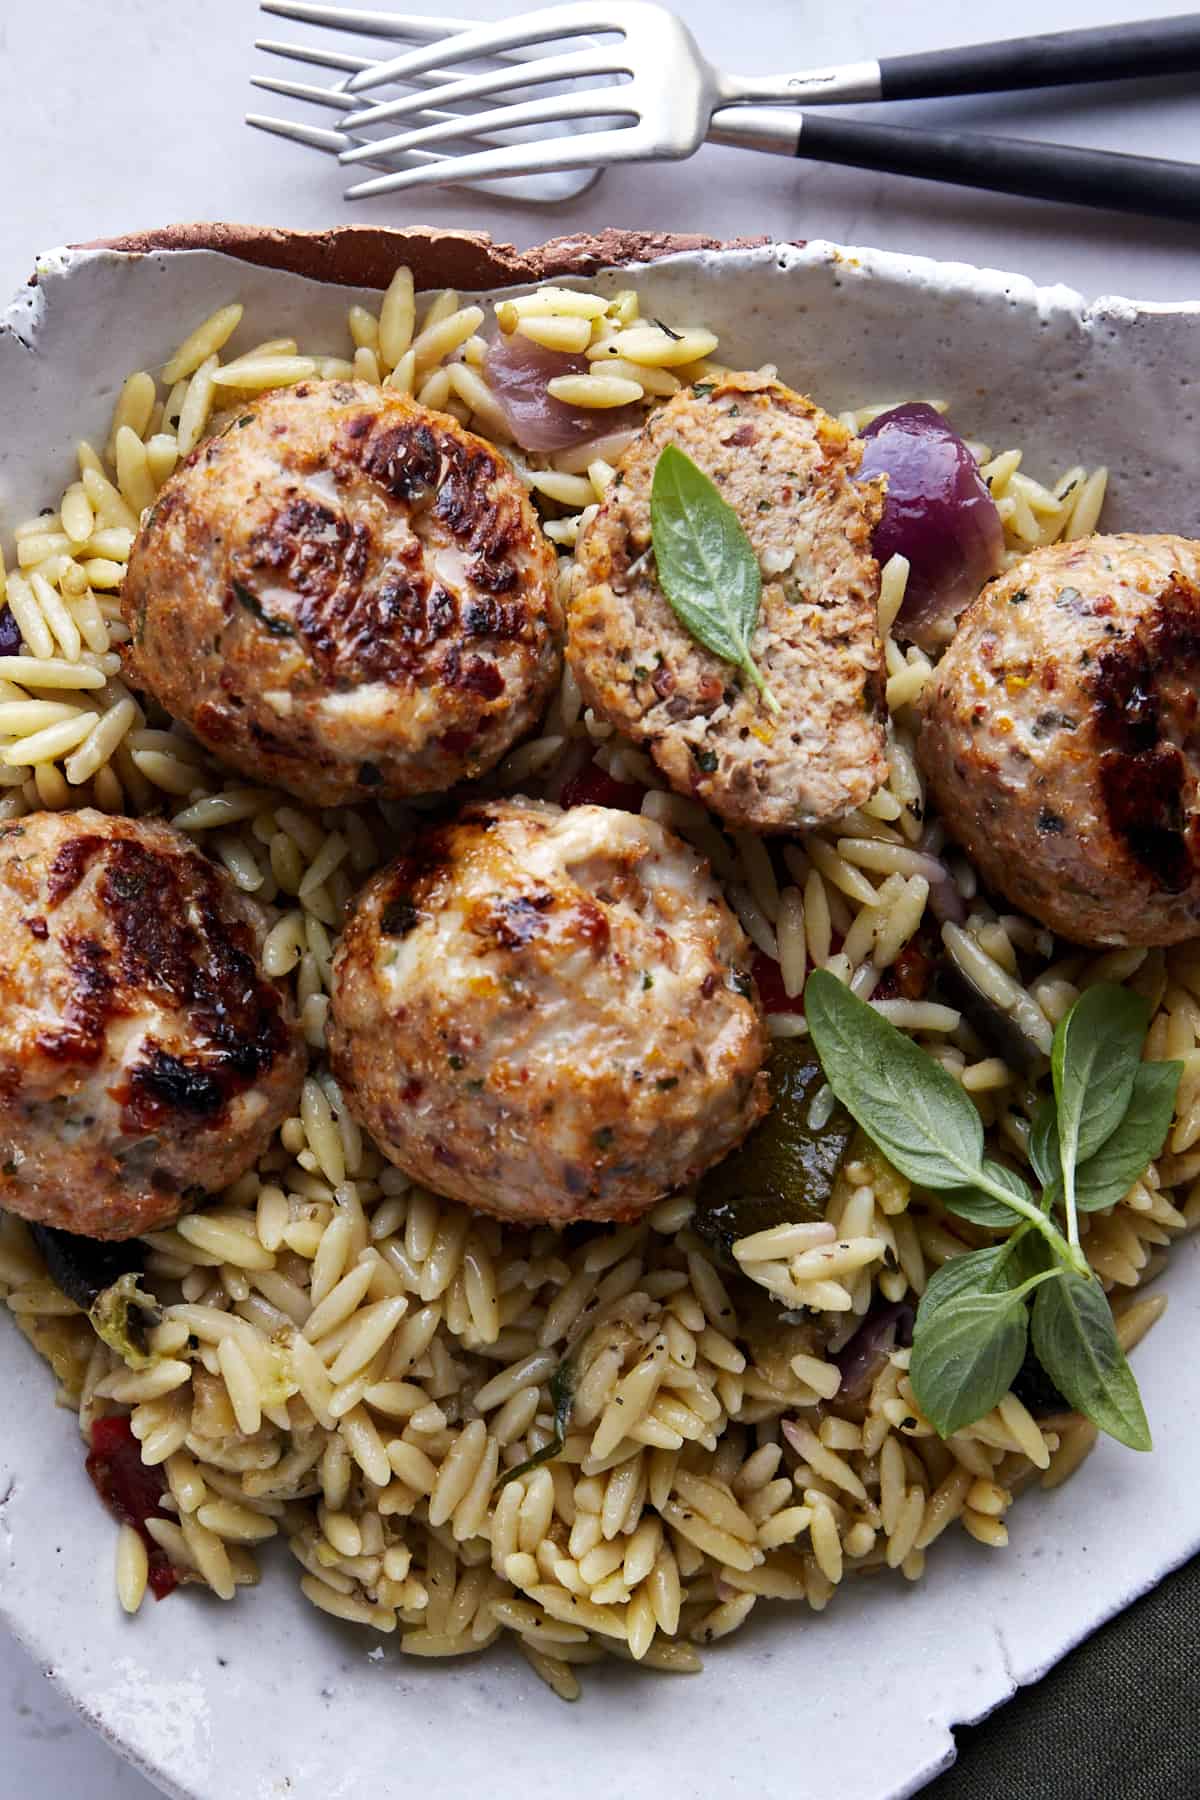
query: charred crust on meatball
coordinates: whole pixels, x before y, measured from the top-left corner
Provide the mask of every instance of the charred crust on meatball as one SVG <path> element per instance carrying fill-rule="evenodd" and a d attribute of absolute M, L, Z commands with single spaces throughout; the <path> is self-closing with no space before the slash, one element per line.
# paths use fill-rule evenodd
<path fill-rule="evenodd" d="M 1195 823 L 1187 827 L 1183 809 L 1185 773 L 1182 755 L 1174 746 L 1155 745 L 1130 756 L 1116 751 L 1105 752 L 1100 759 L 1100 787 L 1111 827 L 1142 871 L 1167 893 L 1183 893 L 1192 881 L 1197 869 L 1197 836 Z"/>
<path fill-rule="evenodd" d="M 407 936 L 436 905 L 440 884 L 450 861 L 450 851 L 445 827 L 432 827 L 419 836 L 410 847 L 390 864 L 380 888 L 379 926 L 383 936 L 399 939 Z M 354 905 L 347 923 L 347 932 L 361 924 L 358 908 Z"/>
<path fill-rule="evenodd" d="M 393 498 L 409 504 L 432 501 L 432 511 L 474 558 L 470 573 L 477 586 L 494 595 L 512 590 L 518 578 L 510 557 L 520 525 L 516 510 L 506 495 L 496 496 L 492 488 L 504 472 L 504 465 L 483 441 L 435 433 L 421 418 L 411 418 L 379 430 L 360 446 L 354 443 L 353 452 L 367 474 L 386 488 Z"/>
<path fill-rule="evenodd" d="M 114 954 L 97 939 L 68 935 L 61 946 L 74 980 L 63 1027 L 38 1039 L 43 1053 L 57 1061 L 95 1063 L 102 1054 L 108 1025 L 129 1010 L 129 995 L 149 992 L 171 1009 L 186 1009 L 201 1040 L 196 1051 L 180 1058 L 148 1039 L 146 1060 L 130 1070 L 121 1101 L 126 1128 L 134 1135 L 169 1125 L 172 1114 L 216 1119 L 236 1096 L 253 1086 L 291 1046 L 278 989 L 257 971 L 249 927 L 224 915 L 221 877 L 201 859 L 162 855 L 133 840 L 104 838 L 97 834 L 77 837 L 62 846 L 51 861 L 46 884 L 47 909 L 52 912 L 74 892 L 95 859 L 104 859 L 97 888 L 116 941 Z"/>
<path fill-rule="evenodd" d="M 521 951 L 546 932 L 547 926 L 546 914 L 553 910 L 555 903 L 553 895 L 543 892 L 531 894 L 519 894 L 498 899 L 484 911 L 478 922 L 478 928 L 486 935 L 492 936 L 499 945 L 508 950 Z"/>
<path fill-rule="evenodd" d="M 496 665 L 479 656 L 464 658 L 458 644 L 452 644 L 447 650 L 439 667 L 439 675 L 448 688 L 458 688 L 477 694 L 488 700 L 498 699 L 505 689 L 504 679 Z"/>
<path fill-rule="evenodd" d="M 228 1098 L 222 1074 L 216 1068 L 197 1066 L 196 1060 L 180 1058 L 158 1046 L 150 1046 L 146 1060 L 131 1072 L 129 1084 L 130 1097 L 124 1109 L 126 1118 L 137 1129 L 145 1130 L 162 1124 L 171 1113 L 212 1120 L 224 1110 Z"/>
<path fill-rule="evenodd" d="M 424 420 L 408 419 L 397 425 L 372 432 L 373 421 L 360 415 L 351 421 L 347 434 L 349 455 L 360 463 L 366 473 L 384 487 L 393 498 L 409 503 L 418 498 L 426 498 L 436 486 L 441 466 L 441 455 L 437 438 Z"/>
<path fill-rule="evenodd" d="M 407 895 L 401 895 L 386 903 L 381 910 L 380 919 L 380 928 L 383 935 L 390 937 L 404 937 L 417 926 L 421 917 L 420 912 Z"/>
<path fill-rule="evenodd" d="M 61 1028 L 38 1034 L 36 1042 L 41 1053 L 52 1061 L 85 1064 L 97 1062 L 103 1052 L 106 1028 L 114 1012 L 114 983 L 104 946 L 93 939 L 72 934 L 65 937 L 62 944 L 63 957 L 72 975 L 72 989 Z"/>
<path fill-rule="evenodd" d="M 95 834 L 73 837 L 57 851 L 49 868 L 46 886 L 46 902 L 53 909 L 72 893 L 82 879 L 88 865 L 105 840 Z"/>
<path fill-rule="evenodd" d="M 1116 640 L 1097 657 L 1090 685 L 1096 702 L 1097 734 L 1103 746 L 1099 766 L 1100 785 L 1111 828 L 1143 872 L 1167 893 L 1184 892 L 1200 867 L 1200 822 L 1185 815 L 1186 766 L 1178 745 L 1161 740 L 1164 728 L 1161 680 L 1173 671 L 1200 666 L 1200 589 L 1177 572 L 1141 631 Z M 1181 702 L 1188 716 L 1175 722 L 1187 729 L 1194 728 L 1199 703 L 1194 685 L 1171 708 L 1177 716 Z"/>

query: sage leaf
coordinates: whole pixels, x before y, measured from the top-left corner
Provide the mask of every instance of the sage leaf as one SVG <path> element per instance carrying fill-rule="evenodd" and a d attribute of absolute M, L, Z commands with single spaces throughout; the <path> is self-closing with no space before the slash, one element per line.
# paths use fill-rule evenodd
<path fill-rule="evenodd" d="M 1028 1313 L 1023 1295 L 1006 1290 L 989 1291 L 970 1288 L 951 1297 L 916 1324 L 909 1372 L 913 1390 L 923 1412 L 943 1439 L 985 1415 L 1004 1398 L 1024 1359 L 1028 1337 Z M 1058 1286 L 1052 1279 L 1045 1286 Z"/>
<path fill-rule="evenodd" d="M 980 1189 L 972 1187 L 945 1193 L 943 1203 L 947 1210 L 980 1225 L 998 1229 L 1010 1229 L 1014 1223 L 1014 1209 L 999 1198 Z M 1004 1165 L 989 1158 L 983 1158 L 982 1171 L 992 1183 L 1004 1187 L 1018 1200 L 1028 1205 L 1034 1205 L 1033 1195 L 1021 1177 Z"/>
<path fill-rule="evenodd" d="M 1178 1062 L 1141 1063 L 1135 1073 L 1128 1109 L 1113 1133 L 1076 1171 L 1076 1206 L 1081 1211 L 1100 1210 L 1118 1203 L 1161 1151 L 1172 1121 L 1183 1064 Z M 1050 1187 L 1055 1202 L 1062 1200 L 1061 1175 Z M 1050 1142 L 1057 1153 L 1057 1133 L 1052 1129 Z"/>
<path fill-rule="evenodd" d="M 1075 1409 L 1087 1416 L 1102 1430 L 1130 1448 L 1148 1452 L 1152 1447 L 1151 1435 L 1135 1379 L 1119 1343 L 1109 1303 L 1099 1282 L 1065 1270 L 1059 1279 L 1045 1282 L 1036 1292 L 1032 1312 L 1032 1340 L 1035 1353 L 1047 1375 Z"/>
<path fill-rule="evenodd" d="M 653 547 L 659 585 L 680 622 L 708 651 L 740 668 L 758 688 L 775 711 L 779 709 L 749 651 L 761 603 L 761 574 L 757 556 L 737 515 L 706 474 L 676 445 L 667 443 L 656 461 L 652 482 L 650 509 Z"/>
<path fill-rule="evenodd" d="M 940 1065 L 827 971 L 817 970 L 810 975 L 805 988 L 805 1012 L 810 1034 L 831 1088 L 850 1114 L 899 1172 L 922 1187 L 937 1191 L 971 1188 L 983 1170 L 983 1130 L 978 1112 L 966 1094 Z"/>
<path fill-rule="evenodd" d="M 1055 1029 L 1051 1061 L 1064 1196 L 1070 1223 L 1075 1210 L 1075 1172 L 1113 1133 L 1128 1109 L 1149 1018 L 1149 1002 L 1133 991 L 1110 984 L 1099 984 L 1085 991 Z"/>

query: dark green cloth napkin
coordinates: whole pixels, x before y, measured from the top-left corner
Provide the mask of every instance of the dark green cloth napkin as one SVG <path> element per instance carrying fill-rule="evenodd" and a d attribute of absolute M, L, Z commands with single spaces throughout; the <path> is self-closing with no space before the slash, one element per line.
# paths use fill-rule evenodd
<path fill-rule="evenodd" d="M 1200 1701 L 1200 1560 L 1198 1556 L 1072 1653 L 1033 1688 L 1024 1691 L 982 1723 L 956 1732 L 959 1752 L 956 1765 L 922 1790 L 922 1800 L 1195 1800 L 1200 1794 L 1200 1749 L 1197 1744 L 1197 1708 Z"/>

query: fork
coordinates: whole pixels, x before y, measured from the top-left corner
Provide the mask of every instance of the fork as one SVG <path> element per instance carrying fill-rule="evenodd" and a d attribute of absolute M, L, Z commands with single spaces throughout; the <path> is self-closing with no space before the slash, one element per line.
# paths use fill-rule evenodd
<path fill-rule="evenodd" d="M 269 55 L 328 71 L 340 77 L 331 87 L 264 75 L 252 77 L 252 86 L 342 115 L 333 129 L 290 119 L 249 112 L 245 122 L 254 128 L 334 156 L 362 141 L 344 129 L 344 116 L 361 105 L 344 92 L 348 76 L 372 68 L 379 59 L 313 45 L 256 39 L 255 48 Z M 423 43 L 471 29 L 474 21 L 306 4 L 303 0 L 262 0 L 261 10 L 302 23 L 332 27 L 362 36 Z M 597 166 L 553 172 L 543 171 L 496 182 L 491 191 L 524 201 L 553 203 L 576 197 L 595 183 L 602 172 Z M 452 109 L 423 106 L 417 93 L 418 110 L 409 115 L 414 126 L 462 118 L 461 132 L 442 150 L 450 155 L 506 140 L 489 133 L 473 134 L 470 115 L 483 107 L 470 101 Z M 368 166 L 390 170 L 425 165 L 445 159 L 435 151 L 371 154 Z M 408 86 L 419 89 L 445 83 L 446 72 L 434 68 L 414 77 Z M 522 59 L 519 52 L 485 60 L 488 70 L 511 68 Z M 459 179 L 452 169 L 443 178 L 450 183 Z"/>
<path fill-rule="evenodd" d="M 345 115 L 344 129 L 357 133 L 431 107 L 508 99 L 471 116 L 473 132 L 511 132 L 554 123 L 595 128 L 564 136 L 502 145 L 379 176 L 348 188 L 348 200 L 422 187 L 451 179 L 475 182 L 531 172 L 690 156 L 706 140 L 1023 195 L 1194 221 L 1200 218 L 1200 168 L 1192 164 L 956 131 L 930 131 L 768 110 L 753 103 L 819 104 L 934 97 L 1200 70 L 1200 14 L 992 43 L 761 78 L 729 76 L 706 61 L 682 20 L 649 0 L 580 0 L 463 31 L 350 75 L 344 91 L 356 95 L 439 68 L 594 36 L 605 41 L 543 55 L 520 66 L 476 72 Z M 456 119 L 416 126 L 342 151 L 341 160 L 350 165 L 447 144 L 462 128 Z M 546 83 L 569 84 L 566 91 L 529 99 L 513 93 Z"/>

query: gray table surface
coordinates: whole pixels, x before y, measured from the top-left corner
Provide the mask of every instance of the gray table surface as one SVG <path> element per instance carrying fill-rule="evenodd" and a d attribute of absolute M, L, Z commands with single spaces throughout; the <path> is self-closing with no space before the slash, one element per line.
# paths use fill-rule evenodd
<path fill-rule="evenodd" d="M 603 225 L 829 238 L 1011 269 L 1083 290 L 1159 300 L 1200 298 L 1200 232 L 735 152 L 710 149 L 689 165 L 613 172 L 577 203 L 529 209 L 452 191 L 351 209 L 342 203 L 337 170 L 325 160 L 245 130 L 243 110 L 284 111 L 295 104 L 252 95 L 253 37 L 304 38 L 305 29 L 258 16 L 254 0 L 105 0 L 0 0 L 0 112 L 7 130 L 0 198 L 0 292 L 18 287 L 40 249 L 176 220 L 213 218 L 314 228 L 348 220 L 399 224 L 421 220 L 480 228 L 520 244 Z M 945 7 L 939 0 L 843 0 L 835 8 L 809 0 L 689 0 L 678 7 L 710 55 L 730 67 L 761 72 L 936 46 L 950 41 L 1190 10 L 1171 0 L 1012 0 L 1000 11 Z M 1200 107 L 1193 82 L 1168 82 L 892 108 L 909 122 L 984 120 L 997 131 L 1191 159 L 1200 156 Z M 15 1643 L 0 1635 L 0 1797 L 71 1795 L 83 1800 L 148 1800 L 154 1791 L 88 1731 Z M 481 16 L 520 9 L 487 0 L 457 0 Z"/>

